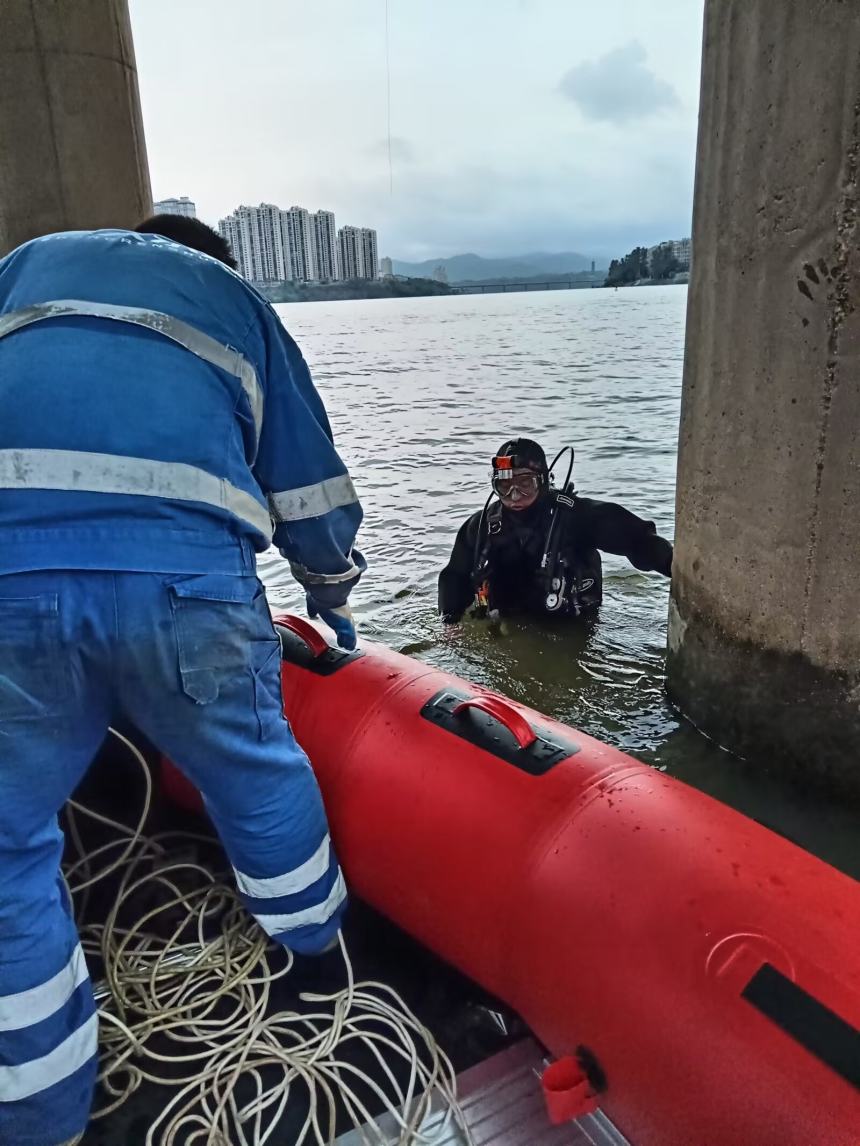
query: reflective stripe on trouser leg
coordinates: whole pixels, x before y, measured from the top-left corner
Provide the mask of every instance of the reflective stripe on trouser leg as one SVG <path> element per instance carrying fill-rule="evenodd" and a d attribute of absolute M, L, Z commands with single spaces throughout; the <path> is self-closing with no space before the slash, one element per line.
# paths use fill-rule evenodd
<path fill-rule="evenodd" d="M 170 610 L 170 590 L 157 575 L 119 575 L 116 583 L 129 586 L 119 594 L 120 626 L 136 634 L 123 648 L 122 708 L 138 728 L 170 757 L 200 790 L 234 868 L 239 888 L 248 909 L 271 935 L 298 952 L 321 950 L 337 932 L 347 897 L 338 864 L 327 835 L 327 823 L 317 781 L 282 712 L 279 644 L 263 594 L 254 592 L 255 579 L 249 579 L 248 593 L 238 587 L 232 602 L 208 600 L 206 578 L 200 578 L 197 598 L 194 578 L 183 579 L 181 610 Z"/>
<path fill-rule="evenodd" d="M 81 1131 L 87 1122 L 97 1068 L 98 1032 L 91 982 L 78 960 L 78 947 L 62 970 L 45 983 L 0 996 L 0 1007 L 15 1025 L 0 1030 L 0 1141 L 15 1146 L 50 1146 Z M 20 1002 L 33 1003 L 33 1021 L 21 1026 Z M 0 959 L 0 982 L 9 978 L 14 969 Z"/>
<path fill-rule="evenodd" d="M 87 1123 L 97 1068 L 97 1023 L 91 986 L 59 868 L 63 842 L 55 814 L 76 787 L 105 735 L 110 708 L 109 665 L 99 668 L 99 628 L 113 633 L 113 596 L 109 574 L 56 572 L 0 575 L 0 923 L 0 1143 L 12 1146 L 52 1146 L 81 1132 Z"/>
<path fill-rule="evenodd" d="M 275 911 L 273 902 L 244 897 L 258 922 L 268 934 L 290 946 L 290 938 L 303 928 L 326 925 L 336 915 L 346 899 L 346 887 L 342 874 L 338 871 L 329 893 L 324 900 L 309 907 L 283 911 Z"/>

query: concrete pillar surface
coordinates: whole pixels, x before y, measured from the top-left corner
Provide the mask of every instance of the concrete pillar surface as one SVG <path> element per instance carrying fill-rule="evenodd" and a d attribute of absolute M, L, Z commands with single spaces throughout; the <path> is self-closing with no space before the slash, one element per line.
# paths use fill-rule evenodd
<path fill-rule="evenodd" d="M 0 5 L 0 255 L 35 236 L 60 230 L 133 226 L 150 212 L 152 203 L 127 0 L 1 0 Z"/>
<path fill-rule="evenodd" d="M 844 0 L 707 0 L 678 478 L 676 552 L 670 620 L 669 691 L 684 712 L 723 745 L 780 767 L 793 766 L 860 796 L 860 247 L 858 168 L 860 161 L 860 7 Z"/>

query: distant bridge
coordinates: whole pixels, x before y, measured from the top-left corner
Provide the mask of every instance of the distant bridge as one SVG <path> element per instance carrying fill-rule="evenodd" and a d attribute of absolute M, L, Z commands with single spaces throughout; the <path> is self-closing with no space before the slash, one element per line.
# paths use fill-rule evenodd
<path fill-rule="evenodd" d="M 487 281 L 471 283 L 460 283 L 451 285 L 452 293 L 462 294 L 481 293 L 497 293 L 576 289 L 581 289 L 602 286 L 605 274 L 597 274 L 592 278 L 576 278 L 561 280 L 510 282 Z"/>

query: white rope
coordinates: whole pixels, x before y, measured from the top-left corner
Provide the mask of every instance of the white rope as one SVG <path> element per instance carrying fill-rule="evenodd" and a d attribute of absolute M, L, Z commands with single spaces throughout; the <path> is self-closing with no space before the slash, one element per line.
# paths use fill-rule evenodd
<path fill-rule="evenodd" d="M 305 1088 L 310 1106 L 297 1142 L 326 1146 L 334 1141 L 337 1108 L 345 1109 L 365 1146 L 387 1146 L 392 1139 L 375 1125 L 367 1102 L 383 1108 L 399 1127 L 398 1145 L 431 1142 L 456 1120 L 466 1143 L 471 1141 L 456 1100 L 454 1067 L 431 1035 L 391 987 L 379 982 L 356 982 L 342 934 L 339 938 L 347 986 L 332 995 L 300 994 L 312 1011 L 270 1013 L 271 984 L 289 974 L 294 958 L 267 938 L 243 908 L 234 887 L 214 875 L 198 856 L 213 840 L 191 833 L 143 834 L 152 801 L 152 776 L 140 751 L 122 734 L 111 730 L 133 755 L 145 777 L 145 795 L 138 823 L 132 828 L 72 801 L 68 808 L 70 834 L 77 855 L 64 871 L 80 919 L 95 885 L 110 876 L 118 878 L 119 888 L 103 923 L 83 924 L 80 942 L 91 961 L 101 959 L 106 973 L 94 986 L 100 1017 L 100 1075 L 109 1103 L 93 1115 L 101 1118 L 119 1107 L 146 1081 L 173 1087 L 176 1092 L 149 1128 L 145 1146 L 267 1146 L 295 1088 Z M 77 817 L 86 816 L 115 833 L 114 839 L 86 853 Z M 377 1066 L 373 1078 L 342 1056 L 347 1044 L 359 1044 Z M 429 1138 L 421 1123 L 441 1106 L 445 1111 Z M 407 1067 L 408 1081 L 404 1087 L 391 1066 L 398 1060 Z"/>

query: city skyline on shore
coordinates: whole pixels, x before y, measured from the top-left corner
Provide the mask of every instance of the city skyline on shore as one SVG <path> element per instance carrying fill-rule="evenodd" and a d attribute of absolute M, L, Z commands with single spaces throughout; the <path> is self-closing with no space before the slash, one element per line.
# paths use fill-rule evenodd
<path fill-rule="evenodd" d="M 541 263 L 540 273 L 581 272 L 588 257 L 576 252 L 525 252 L 510 256 L 476 256 L 469 251 L 436 256 L 418 265 L 394 255 L 379 256 L 376 229 L 347 225 L 337 229 L 333 212 L 323 209 L 313 212 L 297 206 L 284 210 L 273 204 L 261 202 L 258 206 L 242 205 L 217 222 L 217 229 L 233 250 L 241 274 L 254 283 L 296 282 L 335 282 L 347 279 L 374 279 L 395 273 L 449 280 L 446 264 L 467 261 L 485 265 L 485 273 L 455 274 L 454 281 L 482 278 L 534 276 L 535 267 L 524 264 Z M 663 238 L 648 247 L 649 255 L 659 247 L 670 246 L 681 270 L 690 269 L 690 238 Z M 154 201 L 155 211 L 197 216 L 196 201 L 184 194 Z M 610 255 L 601 255 L 596 262 L 609 265 Z M 591 271 L 595 271 L 595 259 L 591 260 Z M 567 254 L 567 264 L 559 266 Z"/>
<path fill-rule="evenodd" d="M 195 189 L 201 218 L 217 221 L 240 203 L 320 204 L 342 219 L 377 230 L 386 255 L 413 262 L 466 251 L 493 258 L 528 251 L 575 251 L 596 259 L 690 233 L 701 45 L 702 0 L 606 0 L 598 7 L 580 0 L 512 0 L 505 4 L 448 0 L 390 0 L 387 47 L 384 0 L 258 0 L 240 20 L 227 0 L 210 0 L 205 9 L 158 0 L 130 0 L 145 130 L 153 182 L 158 193 Z"/>
<path fill-rule="evenodd" d="M 262 283 L 323 283 L 357 279 L 376 279 L 379 273 L 377 233 L 374 229 L 349 225 L 337 228 L 334 212 L 323 209 L 312 211 L 296 205 L 284 210 L 273 203 L 261 203 L 257 206 L 240 205 L 218 222 L 218 231 L 229 245 L 242 275 L 251 282 Z"/>

